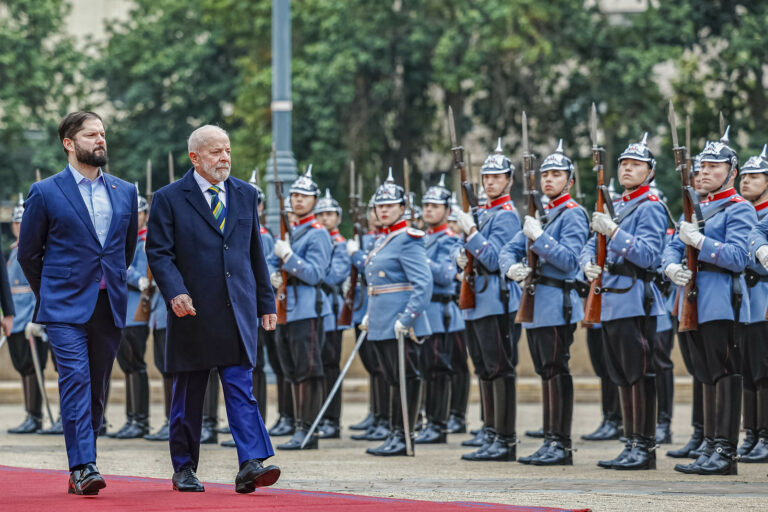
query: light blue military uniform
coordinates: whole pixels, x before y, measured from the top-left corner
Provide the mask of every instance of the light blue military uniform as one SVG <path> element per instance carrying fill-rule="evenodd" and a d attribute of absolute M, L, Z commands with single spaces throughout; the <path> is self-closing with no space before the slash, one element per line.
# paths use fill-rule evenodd
<path fill-rule="evenodd" d="M 127 295 L 127 308 L 126 327 L 131 327 L 143 325 L 147 325 L 147 321 L 137 321 L 133 319 L 140 301 L 141 293 L 139 290 L 139 280 L 143 277 L 147 277 L 147 260 L 145 250 L 147 228 L 144 228 L 139 231 L 137 244 L 133 260 L 127 271 L 128 294 Z"/>
<path fill-rule="evenodd" d="M 675 328 L 672 319 L 672 315 L 674 311 L 674 304 L 677 293 L 673 290 L 664 297 L 664 312 L 657 317 L 657 325 L 656 332 L 659 333 Z M 668 228 L 665 238 L 665 248 L 671 241 L 675 232 L 674 228 Z M 659 269 L 663 274 L 663 267 Z"/>
<path fill-rule="evenodd" d="M 452 255 L 455 249 L 461 245 L 461 239 L 444 225 L 436 231 L 428 230 L 425 237 L 425 246 L 427 261 L 432 274 L 433 282 L 433 295 L 455 296 L 456 290 L 456 267 Z M 431 301 L 427 307 L 426 313 L 433 334 L 442 333 L 451 333 L 464 330 L 466 325 L 455 300 L 447 302 L 441 301 Z M 448 319 L 448 327 L 446 331 L 444 318 Z"/>
<path fill-rule="evenodd" d="M 558 280 L 575 280 L 580 273 L 579 262 L 579 255 L 589 235 L 589 224 L 584 210 L 567 194 L 548 204 L 546 216 L 542 219 L 544 232 L 532 246 L 532 250 L 540 256 L 541 275 Z M 572 310 L 570 321 L 566 321 L 563 314 L 563 289 L 556 287 L 537 283 L 535 290 L 533 322 L 522 324 L 527 329 L 578 323 L 584 316 L 581 301 L 575 288 L 570 291 Z M 520 230 L 502 249 L 499 255 L 499 267 L 503 276 L 514 263 L 522 262 L 526 255 L 528 239 Z"/>
<path fill-rule="evenodd" d="M 751 232 L 749 236 L 749 261 L 746 267 L 755 272 L 760 277 L 754 287 L 749 287 L 746 289 L 749 297 L 750 317 L 746 323 L 756 323 L 765 321 L 766 310 L 768 310 L 768 272 L 758 261 L 755 254 L 758 247 L 766 242 L 759 242 L 760 232 L 756 226 Z M 755 206 L 756 212 L 758 219 L 758 225 L 762 224 L 764 220 L 768 218 L 768 201 Z"/>
<path fill-rule="evenodd" d="M 746 266 L 748 259 L 747 241 L 750 231 L 757 221 L 755 208 L 732 188 L 710 196 L 708 200 L 700 202 L 701 212 L 706 220 L 704 231 L 705 239 L 698 256 L 698 261 L 715 265 L 731 272 L 741 273 Z M 696 277 L 698 322 L 700 324 L 716 320 L 735 320 L 731 299 L 732 277 L 727 273 L 699 270 Z M 683 262 L 685 255 L 685 245 L 676 234 L 663 254 L 662 268 L 666 268 L 669 264 Z M 739 316 L 739 322 L 746 323 L 750 322 L 749 300 L 742 300 Z M 742 293 L 747 289 L 743 275 L 739 275 Z M 708 218 L 708 214 L 715 211 L 726 203 L 729 205 Z M 678 317 L 682 309 L 682 299 L 679 303 Z"/>
<path fill-rule="evenodd" d="M 346 241 L 336 228 L 330 235 L 333 242 L 330 269 L 323 279 L 323 283 L 331 287 L 335 287 L 336 291 L 329 297 L 335 307 L 331 307 L 333 313 L 324 317 L 324 328 L 325 332 L 334 331 L 340 331 L 351 327 L 347 325 L 338 325 L 338 314 L 341 310 L 344 304 L 344 299 L 341 292 L 341 285 L 348 276 L 350 267 L 350 258 L 346 251 Z M 334 309 L 337 313 L 333 314 Z"/>
<path fill-rule="evenodd" d="M 364 276 L 365 268 L 365 260 L 368 253 L 373 247 L 376 239 L 378 235 L 377 232 L 372 231 L 361 236 L 361 249 L 355 252 L 351 257 L 351 264 L 355 266 L 358 270 L 358 276 Z M 368 299 L 367 288 L 363 287 L 361 279 L 358 279 L 356 291 L 354 308 L 353 313 L 353 324 L 359 325 L 368 310 Z"/>
<path fill-rule="evenodd" d="M 405 221 L 400 221 L 382 231 L 382 235 L 375 242 L 374 247 L 366 258 L 365 273 L 368 284 L 369 301 L 368 306 L 368 340 L 395 340 L 394 326 L 397 319 L 406 327 L 414 329 L 415 335 L 421 338 L 432 333 L 431 326 L 425 311 L 430 302 L 433 286 L 432 275 L 426 263 L 426 254 L 422 232 L 412 228 L 408 228 Z"/>
<path fill-rule="evenodd" d="M 12 298 L 15 311 L 11 333 L 18 333 L 24 331 L 27 323 L 31 322 L 36 302 L 35 296 L 17 260 L 18 243 L 14 243 L 11 248 L 7 262 L 7 269 Z"/>
<path fill-rule="evenodd" d="M 649 187 L 645 185 L 613 202 L 615 211 L 619 219 L 618 228 L 612 238 L 608 236 L 606 264 L 621 264 L 627 261 L 642 269 L 656 269 L 660 263 L 667 223 L 666 211 L 657 197 L 650 193 Z M 604 293 L 602 299 L 601 322 L 625 318 L 645 316 L 644 301 L 644 291 L 645 283 L 639 278 L 633 283 L 633 278 L 623 275 L 615 275 L 604 269 L 602 276 L 603 288 L 625 289 L 631 287 L 626 293 Z M 664 301 L 655 283 L 651 282 L 650 287 L 654 297 L 649 316 L 658 316 L 664 313 Z M 592 236 L 580 254 L 580 264 L 582 268 L 594 258 L 596 237 Z M 622 212 L 634 207 L 636 203 L 640 203 L 626 217 L 622 218 Z"/>
<path fill-rule="evenodd" d="M 464 310 L 465 320 L 474 320 L 504 313 L 504 308 L 500 299 L 499 253 L 504 245 L 522 230 L 520 219 L 509 195 L 504 195 L 488 203 L 479 213 L 477 231 L 466 239 L 465 250 L 474 257 L 476 262 L 475 289 L 476 308 Z M 517 311 L 522 290 L 516 283 L 505 280 L 505 285 L 510 289 L 509 303 L 506 311 L 510 313 Z"/>

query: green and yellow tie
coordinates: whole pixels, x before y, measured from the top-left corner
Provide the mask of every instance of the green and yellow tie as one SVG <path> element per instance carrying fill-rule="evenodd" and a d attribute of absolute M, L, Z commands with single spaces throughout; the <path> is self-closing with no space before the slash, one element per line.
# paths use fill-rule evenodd
<path fill-rule="evenodd" d="M 219 224 L 219 228 L 223 233 L 225 225 L 226 219 L 226 207 L 219 198 L 219 192 L 222 190 L 216 186 L 212 186 L 207 189 L 212 194 L 211 203 L 211 209 L 215 219 Z"/>

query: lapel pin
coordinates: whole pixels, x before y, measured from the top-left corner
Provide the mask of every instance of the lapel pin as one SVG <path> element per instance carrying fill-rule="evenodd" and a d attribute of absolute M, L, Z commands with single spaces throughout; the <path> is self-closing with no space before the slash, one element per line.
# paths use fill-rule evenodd
<path fill-rule="evenodd" d="M 114 185 L 111 186 L 113 187 L 111 188 L 116 189 L 116 186 Z"/>

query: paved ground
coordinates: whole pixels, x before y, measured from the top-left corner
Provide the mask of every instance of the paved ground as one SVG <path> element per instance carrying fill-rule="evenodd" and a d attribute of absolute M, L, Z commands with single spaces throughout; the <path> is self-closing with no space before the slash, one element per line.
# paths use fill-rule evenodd
<path fill-rule="evenodd" d="M 383 459 L 365 455 L 364 450 L 369 444 L 349 440 L 349 431 L 345 431 L 343 440 L 323 442 L 321 450 L 302 452 L 278 452 L 271 462 L 279 465 L 284 472 L 278 486 L 285 488 L 318 490 L 414 499 L 499 502 L 512 504 L 569 507 L 588 507 L 594 510 L 650 510 L 679 512 L 685 510 L 768 510 L 768 465 L 739 465 L 739 476 L 727 477 L 684 476 L 671 470 L 676 460 L 662 456 L 668 445 L 661 448 L 657 471 L 621 472 L 598 469 L 595 464 L 598 459 L 614 457 L 621 447 L 616 442 L 600 443 L 577 442 L 574 467 L 540 468 L 513 463 L 472 463 L 460 461 L 460 455 L 467 450 L 459 445 L 465 436 L 452 437 L 447 446 L 418 446 L 416 458 Z M 1 405 L 0 410 L 0 464 L 40 468 L 67 468 L 62 437 L 8 435 L 5 430 L 22 420 L 19 406 Z M 100 441 L 99 466 L 103 473 L 171 478 L 167 444 L 105 439 Z M 199 477 L 204 481 L 231 482 L 237 470 L 234 450 L 216 446 L 203 446 Z M 589 432 L 600 421 L 598 404 L 577 404 L 574 434 Z M 540 410 L 537 404 L 521 404 L 518 413 L 519 432 L 539 426 Z M 687 441 L 689 410 L 685 405 L 677 407 L 674 427 L 676 444 Z M 344 424 L 351 424 L 363 417 L 366 411 L 360 403 L 345 404 Z M 523 438 L 517 453 L 526 455 L 538 448 L 537 440 Z M 116 427 L 122 423 L 122 406 L 116 405 L 109 410 L 109 420 Z M 160 406 L 152 406 L 153 422 L 159 426 L 162 413 Z M 478 418 L 477 406 L 472 404 L 471 419 Z"/>

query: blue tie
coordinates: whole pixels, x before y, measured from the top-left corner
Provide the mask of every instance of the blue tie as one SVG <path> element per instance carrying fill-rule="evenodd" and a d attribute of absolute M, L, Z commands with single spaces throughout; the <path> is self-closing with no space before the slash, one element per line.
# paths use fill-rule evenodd
<path fill-rule="evenodd" d="M 223 233 L 225 225 L 226 219 L 226 207 L 220 200 L 218 195 L 221 190 L 218 186 L 212 186 L 207 189 L 212 194 L 211 203 L 211 209 L 215 219 L 219 224 L 219 228 Z"/>

